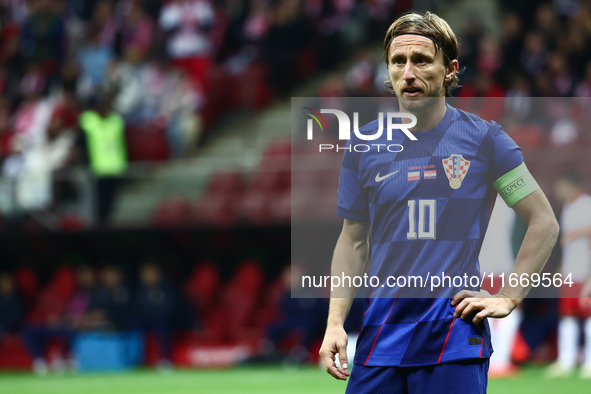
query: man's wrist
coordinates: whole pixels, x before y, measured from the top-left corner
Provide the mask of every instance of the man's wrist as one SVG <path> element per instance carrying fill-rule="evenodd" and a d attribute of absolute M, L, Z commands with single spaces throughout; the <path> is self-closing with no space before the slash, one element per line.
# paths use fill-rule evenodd
<path fill-rule="evenodd" d="M 497 298 L 501 298 L 506 300 L 509 304 L 511 308 L 511 310 L 515 309 L 523 300 L 526 297 L 521 297 L 514 294 L 508 294 L 508 292 L 504 291 L 506 289 L 502 289 L 496 294 Z"/>
<path fill-rule="evenodd" d="M 327 323 L 327 329 L 339 328 L 343 328 L 344 326 L 344 321 L 336 320 L 329 320 Z"/>

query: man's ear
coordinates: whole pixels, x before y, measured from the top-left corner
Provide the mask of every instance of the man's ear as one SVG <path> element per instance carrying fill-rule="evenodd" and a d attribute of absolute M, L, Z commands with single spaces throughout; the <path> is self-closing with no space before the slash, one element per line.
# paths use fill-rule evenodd
<path fill-rule="evenodd" d="M 458 61 L 454 59 L 454 60 L 451 61 L 449 66 L 446 71 L 445 80 L 447 82 L 451 81 L 457 73 L 459 65 Z"/>

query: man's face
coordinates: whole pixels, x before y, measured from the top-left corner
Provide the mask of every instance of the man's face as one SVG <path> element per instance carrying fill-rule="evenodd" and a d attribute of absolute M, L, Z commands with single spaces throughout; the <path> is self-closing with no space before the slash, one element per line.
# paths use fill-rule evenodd
<path fill-rule="evenodd" d="M 389 54 L 388 72 L 391 79 L 394 92 L 400 99 L 403 106 L 410 111 L 423 109 L 431 100 L 424 97 L 445 97 L 444 80 L 449 71 L 444 65 L 442 51 L 436 52 L 435 45 L 430 39 L 416 35 L 403 35 L 395 38 L 390 45 Z"/>
<path fill-rule="evenodd" d="M 121 273 L 116 269 L 111 268 L 104 272 L 104 282 L 107 287 L 112 288 L 117 288 L 119 285 L 121 281 Z"/>
<path fill-rule="evenodd" d="M 160 282 L 160 273 L 158 269 L 152 266 L 147 266 L 142 268 L 140 275 L 140 279 L 143 285 L 150 287 L 157 286 Z"/>

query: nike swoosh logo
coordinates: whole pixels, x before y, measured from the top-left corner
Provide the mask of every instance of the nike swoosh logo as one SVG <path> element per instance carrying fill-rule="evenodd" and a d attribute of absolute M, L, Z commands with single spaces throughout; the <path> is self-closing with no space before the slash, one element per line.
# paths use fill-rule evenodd
<path fill-rule="evenodd" d="M 377 182 L 380 182 L 389 177 L 399 172 L 399 170 L 398 170 L 394 172 L 383 176 L 380 176 L 380 173 L 377 174 L 375 178 L 376 183 Z"/>

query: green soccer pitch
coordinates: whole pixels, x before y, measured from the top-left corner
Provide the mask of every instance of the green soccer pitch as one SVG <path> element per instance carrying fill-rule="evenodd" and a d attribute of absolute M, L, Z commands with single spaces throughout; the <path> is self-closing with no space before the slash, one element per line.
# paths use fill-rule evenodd
<path fill-rule="evenodd" d="M 178 370 L 168 373 L 158 373 L 151 370 L 142 370 L 128 373 L 66 374 L 61 376 L 49 375 L 40 377 L 27 373 L 0 373 L 0 392 L 14 394 L 188 394 L 199 393 L 232 394 L 236 393 L 245 394 L 331 394 L 344 393 L 345 383 L 333 380 L 326 373 L 315 367 L 292 367 L 288 368 L 256 366 L 258 367 L 243 367 L 225 370 Z M 543 378 L 543 368 L 527 368 L 515 379 L 490 380 L 488 394 L 537 394 L 552 393 L 589 394 L 591 390 L 591 380 L 582 380 L 577 377 L 566 379 L 547 380 Z"/>

